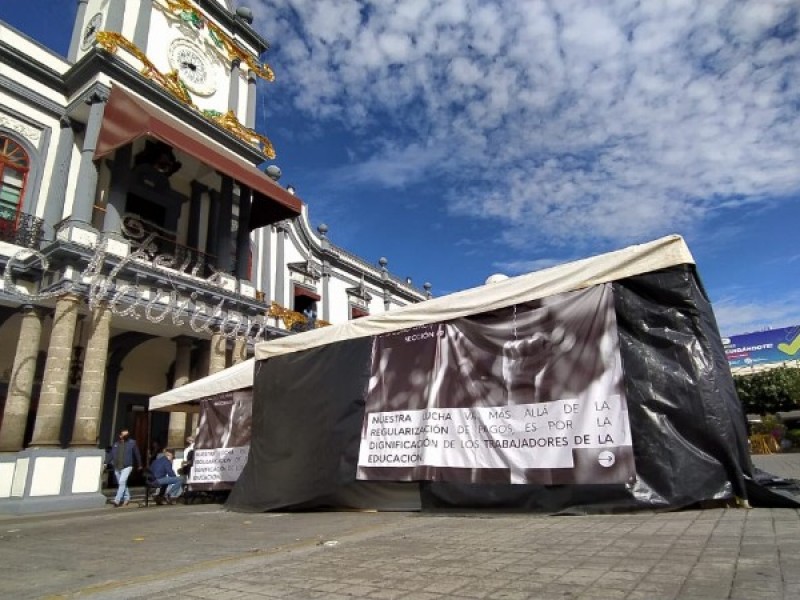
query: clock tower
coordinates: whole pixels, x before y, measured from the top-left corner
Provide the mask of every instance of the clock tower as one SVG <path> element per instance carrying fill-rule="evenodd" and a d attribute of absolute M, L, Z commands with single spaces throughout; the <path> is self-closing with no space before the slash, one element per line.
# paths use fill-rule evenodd
<path fill-rule="evenodd" d="M 84 97 L 75 110 L 87 123 L 86 171 L 92 176 L 81 177 L 80 208 L 73 210 L 74 223 L 86 223 L 113 237 L 123 235 L 126 215 L 137 215 L 166 245 L 174 243 L 206 255 L 205 260 L 219 271 L 244 278 L 248 268 L 249 232 L 299 213 L 300 202 L 255 166 L 276 156 L 269 140 L 255 131 L 257 79 L 274 80 L 271 68 L 260 60 L 268 44 L 252 27 L 252 12 L 244 6 L 232 11 L 228 0 L 78 0 L 78 12 L 69 54 L 74 64 L 66 85 Z M 128 242 L 117 240 L 123 256 Z"/>
<path fill-rule="evenodd" d="M 273 76 L 268 66 L 260 62 L 259 57 L 267 48 L 267 44 L 251 27 L 252 13 L 244 7 L 232 12 L 229 0 L 129 0 L 125 2 L 109 2 L 105 0 L 78 0 L 79 6 L 68 57 L 76 63 L 99 47 L 113 52 L 131 66 L 153 79 L 172 80 L 182 92 L 182 100 L 204 113 L 218 117 L 225 115 L 229 122 L 233 118 L 242 126 L 252 128 L 255 124 L 255 98 L 257 77 L 272 80 Z"/>

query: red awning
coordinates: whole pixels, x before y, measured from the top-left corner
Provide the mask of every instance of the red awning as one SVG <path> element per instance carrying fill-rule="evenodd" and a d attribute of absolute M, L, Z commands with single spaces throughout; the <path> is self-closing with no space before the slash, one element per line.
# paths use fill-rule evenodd
<path fill-rule="evenodd" d="M 122 146 L 144 136 L 155 138 L 176 148 L 231 177 L 240 184 L 249 187 L 253 192 L 250 225 L 251 230 L 272 223 L 299 215 L 301 211 L 301 201 L 277 184 L 262 172 L 219 144 L 202 135 L 166 112 L 134 96 L 118 86 L 114 86 L 107 102 L 94 158 L 97 159 L 107 155 Z"/>
<path fill-rule="evenodd" d="M 351 315 L 351 319 L 355 319 L 364 317 L 369 316 L 370 313 L 368 311 L 352 305 L 350 307 Z"/>
<path fill-rule="evenodd" d="M 294 296 L 304 296 L 312 299 L 316 301 L 320 301 L 321 297 L 314 290 L 295 284 L 294 287 Z"/>

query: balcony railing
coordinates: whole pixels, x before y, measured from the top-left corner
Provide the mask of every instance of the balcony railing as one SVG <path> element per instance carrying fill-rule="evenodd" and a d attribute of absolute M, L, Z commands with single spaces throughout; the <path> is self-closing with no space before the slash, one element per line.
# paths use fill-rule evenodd
<path fill-rule="evenodd" d="M 123 236 L 131 241 L 135 247 L 143 243 L 150 235 L 154 234 L 147 249 L 151 259 L 158 260 L 159 264 L 169 267 L 187 274 L 203 278 L 207 278 L 213 274 L 211 267 L 215 266 L 215 256 L 178 243 L 174 240 L 174 234 L 153 224 L 134 216 L 125 216 L 126 226 L 123 231 Z"/>
<path fill-rule="evenodd" d="M 35 216 L 23 213 L 19 213 L 13 217 L 7 218 L 0 216 L 0 241 L 32 249 L 38 248 L 43 236 L 44 220 Z"/>

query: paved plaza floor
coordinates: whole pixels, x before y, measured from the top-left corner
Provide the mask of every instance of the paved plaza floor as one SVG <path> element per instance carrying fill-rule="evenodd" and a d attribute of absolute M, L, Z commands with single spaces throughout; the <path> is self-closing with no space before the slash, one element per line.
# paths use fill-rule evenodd
<path fill-rule="evenodd" d="M 265 599 L 357 598 L 422 600 L 445 598 L 566 599 L 755 599 L 800 598 L 800 511 L 791 509 L 719 509 L 598 516 L 505 515 L 478 513 L 453 515 L 387 512 L 232 513 L 215 504 L 194 504 L 159 507 L 108 509 L 71 513 L 0 518 L 0 598 L 54 598 Z M 800 454 L 754 458 L 759 467 L 787 478 L 800 476 Z"/>

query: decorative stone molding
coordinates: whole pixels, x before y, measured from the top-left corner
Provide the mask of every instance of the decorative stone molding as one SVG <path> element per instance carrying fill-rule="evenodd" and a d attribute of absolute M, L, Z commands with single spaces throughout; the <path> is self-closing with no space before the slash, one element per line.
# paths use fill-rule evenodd
<path fill-rule="evenodd" d="M 307 261 L 291 263 L 287 264 L 287 267 L 292 274 L 296 274 L 302 276 L 302 283 L 317 283 L 322 275 L 322 267 L 312 261 L 308 260 Z"/>
<path fill-rule="evenodd" d="M 31 126 L 5 113 L 0 113 L 0 126 L 15 132 L 22 136 L 32 143 L 37 144 L 41 138 L 42 134 L 41 130 Z"/>

